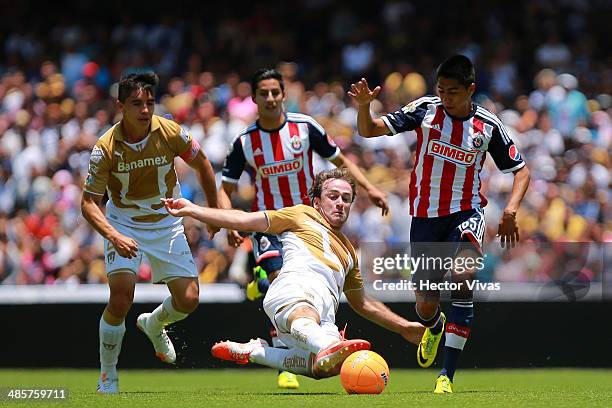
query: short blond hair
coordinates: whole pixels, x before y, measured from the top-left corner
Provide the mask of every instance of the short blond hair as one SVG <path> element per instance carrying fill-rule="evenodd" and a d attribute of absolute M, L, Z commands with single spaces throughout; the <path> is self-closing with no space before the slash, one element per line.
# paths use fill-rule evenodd
<path fill-rule="evenodd" d="M 337 168 L 330 170 L 321 172 L 316 175 L 308 194 L 312 203 L 315 197 L 321 198 L 324 183 L 328 180 L 333 179 L 340 179 L 345 181 L 349 183 L 352 189 L 352 201 L 354 201 L 356 194 L 356 183 L 354 179 L 350 174 L 346 168 Z"/>

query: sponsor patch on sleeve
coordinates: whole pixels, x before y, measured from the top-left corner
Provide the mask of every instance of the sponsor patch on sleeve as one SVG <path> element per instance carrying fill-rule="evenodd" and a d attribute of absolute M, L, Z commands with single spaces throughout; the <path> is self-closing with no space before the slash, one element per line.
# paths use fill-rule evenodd
<path fill-rule="evenodd" d="M 512 160 L 516 161 L 520 161 L 521 160 L 521 156 L 518 150 L 515 145 L 511 145 L 509 148 L 509 156 Z"/>

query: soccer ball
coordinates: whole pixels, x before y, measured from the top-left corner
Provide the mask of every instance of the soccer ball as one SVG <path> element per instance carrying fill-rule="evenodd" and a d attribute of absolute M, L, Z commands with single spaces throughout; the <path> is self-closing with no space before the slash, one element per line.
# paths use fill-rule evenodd
<path fill-rule="evenodd" d="M 345 390 L 350 394 L 379 394 L 383 391 L 389 380 L 389 369 L 385 360 L 378 354 L 372 351 L 362 350 L 352 354 L 343 362 L 340 373 L 341 382 Z"/>

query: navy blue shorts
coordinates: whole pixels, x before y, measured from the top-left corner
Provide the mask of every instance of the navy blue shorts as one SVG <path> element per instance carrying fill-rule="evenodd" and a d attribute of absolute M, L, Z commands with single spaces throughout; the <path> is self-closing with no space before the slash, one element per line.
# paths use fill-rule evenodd
<path fill-rule="evenodd" d="M 412 217 L 410 236 L 411 257 L 431 261 L 426 267 L 422 267 L 416 270 L 412 277 L 415 282 L 426 279 L 437 282 L 442 281 L 445 274 L 450 270 L 450 260 L 455 258 L 458 253 L 464 250 L 473 250 L 482 256 L 482 248 L 485 229 L 485 222 L 483 210 L 480 208 L 453 213 L 447 216 L 427 218 Z M 444 262 L 437 262 L 440 258 Z"/>
<path fill-rule="evenodd" d="M 282 255 L 283 255 L 282 248 L 282 244 L 277 235 L 261 233 L 255 233 L 250 236 L 253 244 L 253 251 L 256 264 L 260 266 L 268 273 L 274 272 L 280 270 L 283 264 Z"/>

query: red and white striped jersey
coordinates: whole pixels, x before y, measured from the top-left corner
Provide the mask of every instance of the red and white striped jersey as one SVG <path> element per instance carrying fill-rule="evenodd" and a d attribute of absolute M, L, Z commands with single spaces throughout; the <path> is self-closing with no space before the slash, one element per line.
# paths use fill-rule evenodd
<path fill-rule="evenodd" d="M 256 192 L 252 211 L 273 210 L 300 204 L 309 204 L 308 191 L 314 179 L 312 156 L 313 150 L 329 161 L 339 156 L 340 150 L 318 122 L 308 115 L 287 112 L 285 123 L 278 129 L 270 130 L 262 129 L 256 121 L 237 136 L 231 145 L 222 170 L 222 182 L 237 183 L 245 167 L 255 187 Z"/>
<path fill-rule="evenodd" d="M 513 172 L 526 165 L 505 128 L 497 117 L 480 105 L 474 104 L 471 113 L 465 118 L 455 118 L 446 113 L 439 98 L 434 96 L 425 96 L 410 103 L 399 110 L 381 117 L 389 129 L 391 134 L 412 130 L 416 131 L 417 137 L 416 156 L 409 187 L 410 215 L 417 217 L 436 217 L 448 215 L 460 211 L 484 207 L 488 201 L 480 192 L 480 172 L 488 151 L 497 166 L 504 173 Z"/>

